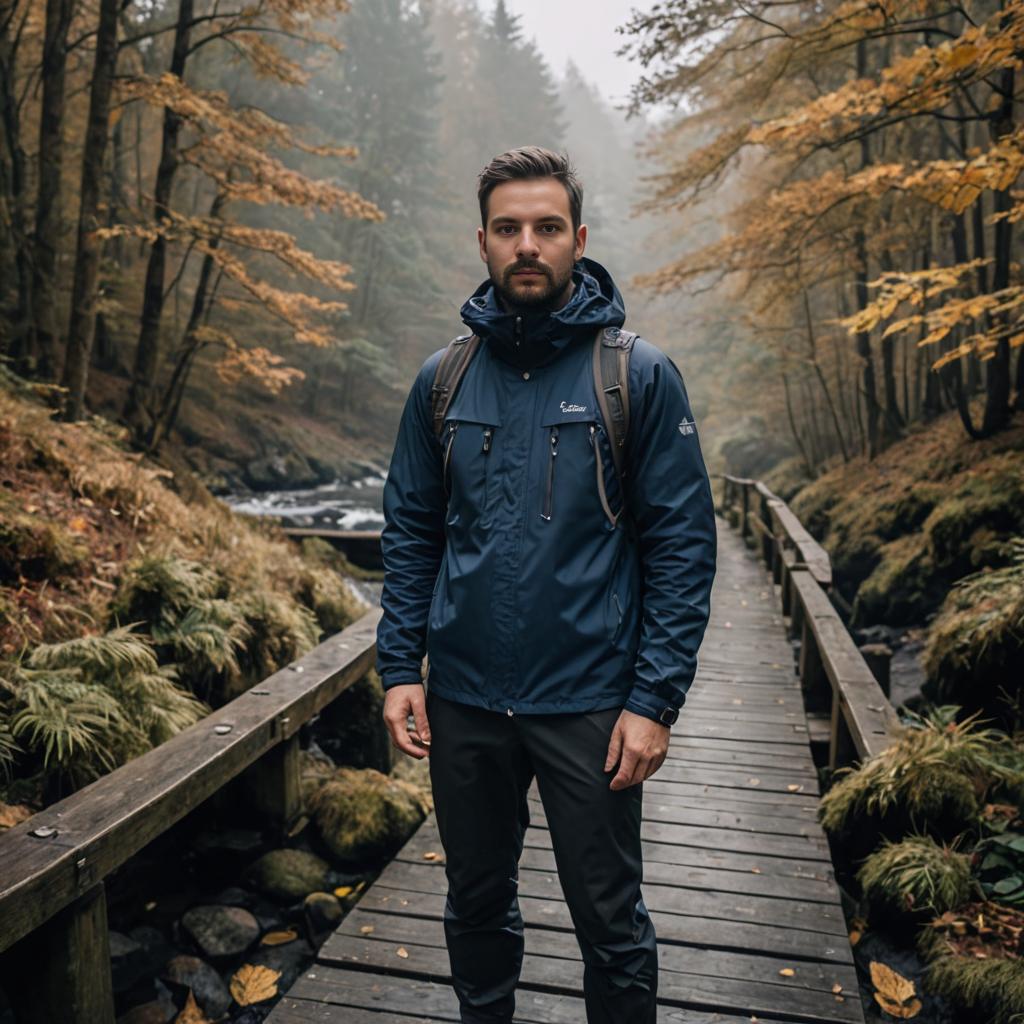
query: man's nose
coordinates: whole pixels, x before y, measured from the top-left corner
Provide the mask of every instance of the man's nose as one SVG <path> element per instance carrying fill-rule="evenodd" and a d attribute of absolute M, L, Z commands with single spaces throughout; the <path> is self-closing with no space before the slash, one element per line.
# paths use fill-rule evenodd
<path fill-rule="evenodd" d="M 525 257 L 530 258 L 535 258 L 539 253 L 538 237 L 528 228 L 524 228 L 519 234 L 516 249 L 516 255 L 521 258 Z"/>

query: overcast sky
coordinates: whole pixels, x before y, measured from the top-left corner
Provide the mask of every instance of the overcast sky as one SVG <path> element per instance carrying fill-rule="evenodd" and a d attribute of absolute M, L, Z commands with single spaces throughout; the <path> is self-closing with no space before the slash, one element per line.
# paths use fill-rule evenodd
<path fill-rule="evenodd" d="M 618 104 L 625 99 L 631 85 L 639 76 L 639 68 L 623 57 L 615 57 L 615 51 L 621 47 L 627 38 L 615 32 L 616 27 L 626 24 L 632 9 L 645 9 L 652 5 L 646 0 L 505 0 L 510 12 L 521 15 L 521 24 L 526 36 L 534 38 L 554 72 L 561 78 L 567 61 L 570 57 L 581 70 L 585 78 L 597 86 L 607 99 Z M 482 0 L 481 6 L 485 11 L 493 8 L 493 0 Z"/>

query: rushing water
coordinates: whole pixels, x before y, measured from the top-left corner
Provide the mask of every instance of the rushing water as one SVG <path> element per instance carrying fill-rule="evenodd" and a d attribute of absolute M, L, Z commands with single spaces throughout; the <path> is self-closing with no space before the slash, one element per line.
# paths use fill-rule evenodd
<path fill-rule="evenodd" d="M 238 512 L 250 515 L 269 515 L 281 517 L 287 525 L 313 527 L 327 527 L 346 530 L 377 530 L 383 526 L 382 497 L 384 477 L 380 475 L 371 475 L 357 480 L 345 481 L 338 480 L 309 489 L 221 495 L 222 499 Z"/>

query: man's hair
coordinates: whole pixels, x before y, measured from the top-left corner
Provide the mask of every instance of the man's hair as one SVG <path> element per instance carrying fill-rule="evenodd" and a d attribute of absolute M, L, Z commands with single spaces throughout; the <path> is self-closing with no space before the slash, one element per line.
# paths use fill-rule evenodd
<path fill-rule="evenodd" d="M 478 180 L 478 196 L 483 227 L 486 231 L 490 194 L 497 185 L 510 181 L 551 177 L 561 182 L 565 188 L 568 196 L 573 229 L 577 230 L 581 224 L 583 187 L 567 155 L 557 153 L 540 146 L 525 146 L 504 153 L 493 158 L 480 174 Z"/>

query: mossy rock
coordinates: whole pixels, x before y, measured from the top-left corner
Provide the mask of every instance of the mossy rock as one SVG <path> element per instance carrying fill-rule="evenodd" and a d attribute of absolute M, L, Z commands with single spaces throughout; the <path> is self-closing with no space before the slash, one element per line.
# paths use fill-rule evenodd
<path fill-rule="evenodd" d="M 999 553 L 998 538 L 1024 533 L 1024 482 L 1021 478 L 1019 460 L 991 459 L 987 465 L 985 473 L 969 478 L 958 491 L 938 504 L 923 524 L 936 568 L 945 569 L 955 579 L 991 562 L 977 560 Z"/>
<path fill-rule="evenodd" d="M 999 569 L 980 572 L 964 579 L 950 591 L 938 617 L 931 627 L 923 659 L 927 679 L 923 689 L 925 696 L 938 703 L 957 703 L 967 712 L 980 711 L 1011 727 L 1018 724 L 1015 703 L 1024 673 L 1024 542 L 1018 542 L 1018 552 L 1009 565 Z"/>
<path fill-rule="evenodd" d="M 0 505 L 0 582 L 16 583 L 20 575 L 31 580 L 55 579 L 76 574 L 89 558 L 89 550 L 73 533 L 58 522 L 18 510 L 10 500 L 4 500 Z"/>
<path fill-rule="evenodd" d="M 427 813 L 422 797 L 415 786 L 371 769 L 340 767 L 327 781 L 313 780 L 306 788 L 307 805 L 324 843 L 333 858 L 342 864 L 362 864 L 391 856 L 421 824 Z"/>
<path fill-rule="evenodd" d="M 945 845 L 938 844 L 929 836 L 910 836 L 898 842 L 886 842 L 866 859 L 856 875 L 871 910 L 871 922 L 876 925 L 883 923 L 890 927 L 912 928 L 922 921 L 958 907 L 969 899 L 972 893 L 970 856 Z"/>
<path fill-rule="evenodd" d="M 870 575 L 859 587 L 853 605 L 852 622 L 856 627 L 882 623 L 892 626 L 908 625 L 921 621 L 936 605 L 940 599 L 926 540 L 920 532 L 887 543 L 881 550 L 882 559 Z"/>
<path fill-rule="evenodd" d="M 325 708 L 316 727 L 317 742 L 334 763 L 360 768 L 372 768 L 388 774 L 393 766 L 393 746 L 383 720 L 384 691 L 380 678 L 372 669 L 367 675 L 347 689 Z"/>
<path fill-rule="evenodd" d="M 1014 1024 L 1024 1012 L 1024 959 L 979 959 L 975 957 L 949 954 L 937 957 L 930 966 L 927 977 L 929 990 L 947 999 L 956 1010 L 956 1021 L 960 1024 Z"/>
<path fill-rule="evenodd" d="M 279 849 L 267 852 L 246 870 L 244 878 L 247 882 L 271 898 L 283 903 L 291 903 L 305 898 L 309 893 L 323 890 L 327 883 L 329 867 L 326 861 L 312 853 L 297 849 Z"/>

